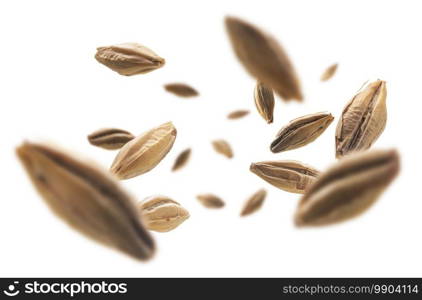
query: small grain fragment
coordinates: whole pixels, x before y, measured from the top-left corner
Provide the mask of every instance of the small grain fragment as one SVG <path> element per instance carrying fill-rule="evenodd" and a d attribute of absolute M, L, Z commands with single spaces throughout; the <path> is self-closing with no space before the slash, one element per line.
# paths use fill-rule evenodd
<path fill-rule="evenodd" d="M 180 83 L 173 83 L 169 84 L 166 84 L 164 87 L 166 91 L 171 93 L 180 97 L 185 97 L 185 98 L 197 96 L 199 95 L 198 91 L 192 87 L 186 84 Z"/>
<path fill-rule="evenodd" d="M 90 144 L 104 149 L 110 150 L 114 150 L 119 149 L 128 142 L 134 138 L 134 137 L 130 132 L 123 130 L 115 128 L 104 128 L 96 131 L 92 133 L 87 137 Z"/>
<path fill-rule="evenodd" d="M 232 120 L 237 119 L 243 118 L 244 117 L 250 113 L 249 110 L 235 110 L 227 115 L 227 118 Z"/>
<path fill-rule="evenodd" d="M 180 169 L 184 167 L 187 163 L 190 157 L 191 153 L 191 149 L 189 148 L 181 152 L 177 157 L 172 168 L 172 171 L 175 171 Z"/>
<path fill-rule="evenodd" d="M 321 81 L 327 81 L 332 78 L 335 74 L 337 70 L 338 66 L 338 64 L 336 63 L 330 66 L 325 70 L 321 76 Z"/>
<path fill-rule="evenodd" d="M 216 140 L 212 142 L 213 147 L 217 153 L 219 153 L 225 156 L 230 159 L 231 158 L 233 157 L 233 152 L 231 148 L 231 147 L 227 141 L 220 139 L 221 140 Z"/>
<path fill-rule="evenodd" d="M 260 209 L 265 199 L 267 194 L 266 190 L 262 189 L 252 195 L 245 203 L 244 207 L 241 212 L 240 216 L 246 216 L 256 212 L 256 211 Z"/>
<path fill-rule="evenodd" d="M 200 194 L 202 195 L 198 195 L 197 198 L 202 205 L 208 208 L 220 208 L 224 207 L 225 204 L 223 200 L 219 197 L 213 194 Z"/>

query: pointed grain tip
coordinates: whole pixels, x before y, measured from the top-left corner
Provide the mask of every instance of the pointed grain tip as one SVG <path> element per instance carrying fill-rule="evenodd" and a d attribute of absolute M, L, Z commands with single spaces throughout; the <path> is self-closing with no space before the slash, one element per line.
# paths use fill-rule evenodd
<path fill-rule="evenodd" d="M 172 136 L 176 136 L 177 134 L 177 130 L 172 121 L 170 121 L 166 123 L 165 122 L 164 126 L 169 126 L 167 127 L 171 128 L 171 134 Z"/>
<path fill-rule="evenodd" d="M 29 153 L 31 146 L 30 142 L 24 141 L 22 144 L 16 147 L 15 152 L 18 158 L 25 166 L 29 166 L 31 165 L 31 161 Z"/>
<path fill-rule="evenodd" d="M 161 67 L 165 65 L 166 64 L 166 60 L 163 58 L 162 58 L 158 60 L 158 66 Z"/>
<path fill-rule="evenodd" d="M 25 142 L 15 148 L 15 152 L 18 157 L 22 157 L 20 156 L 23 155 L 24 152 Z"/>
<path fill-rule="evenodd" d="M 270 146 L 269 148 L 272 153 L 277 153 L 281 151 L 277 151 L 275 146 L 276 144 L 274 141 Z"/>
<path fill-rule="evenodd" d="M 224 21 L 227 27 L 228 26 L 229 26 L 235 22 L 239 21 L 238 20 L 236 17 L 230 16 L 226 16 L 224 19 Z"/>
<path fill-rule="evenodd" d="M 300 218 L 297 214 L 294 219 L 294 224 L 296 228 L 302 228 L 306 226 L 306 225 L 302 218 Z"/>
<path fill-rule="evenodd" d="M 304 98 L 305 97 L 301 94 L 303 93 L 297 92 L 299 93 L 294 96 L 291 98 L 297 100 L 299 102 L 303 102 Z"/>

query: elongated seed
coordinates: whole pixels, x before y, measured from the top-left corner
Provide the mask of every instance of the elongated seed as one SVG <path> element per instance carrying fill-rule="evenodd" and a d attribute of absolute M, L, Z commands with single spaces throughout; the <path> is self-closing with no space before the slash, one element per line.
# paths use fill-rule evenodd
<path fill-rule="evenodd" d="M 240 215 L 242 216 L 246 216 L 251 214 L 255 212 L 260 209 L 266 197 L 267 193 L 264 189 L 260 189 L 249 198 L 245 203 Z"/>
<path fill-rule="evenodd" d="M 325 70 L 321 76 L 321 81 L 327 81 L 332 78 L 335 74 L 337 70 L 338 66 L 338 64 L 337 63 L 330 66 Z"/>
<path fill-rule="evenodd" d="M 223 200 L 219 197 L 215 195 L 211 194 L 200 194 L 202 195 L 198 195 L 197 198 L 201 204 L 202 203 L 205 207 L 210 208 L 220 208 L 224 207 L 225 204 Z"/>
<path fill-rule="evenodd" d="M 130 132 L 123 130 L 115 128 L 104 128 L 96 131 L 88 135 L 88 139 L 89 143 L 95 146 L 110 150 L 114 150 L 119 149 L 125 144 L 134 138 L 134 137 Z"/>
<path fill-rule="evenodd" d="M 383 131 L 386 125 L 387 116 L 386 101 L 386 82 L 379 80 L 368 84 L 346 105 L 337 124 L 336 133 L 336 157 L 338 158 L 353 152 L 366 150 L 376 141 Z"/>
<path fill-rule="evenodd" d="M 289 160 L 281 160 L 279 161 L 267 161 L 252 163 L 250 167 L 250 171 L 269 183 L 278 188 L 290 192 L 303 194 L 316 179 L 319 175 L 319 171 L 310 166 L 297 161 Z"/>
<path fill-rule="evenodd" d="M 273 114 L 275 101 L 274 100 L 274 95 L 272 89 L 271 89 L 267 87 L 263 84 L 259 82 L 257 82 L 254 92 L 254 98 L 256 107 L 259 113 L 265 121 L 269 124 L 273 122 Z"/>
<path fill-rule="evenodd" d="M 196 90 L 192 87 L 186 84 L 180 83 L 170 83 L 172 84 L 167 84 L 164 86 L 165 90 L 176 95 L 180 97 L 191 97 L 198 96 L 199 94 L 197 90 Z"/>
<path fill-rule="evenodd" d="M 126 43 L 103 47 L 98 47 L 95 57 L 99 62 L 122 75 L 128 76 L 147 73 L 161 67 L 165 64 L 165 60 L 146 47 L 136 43 Z"/>
<path fill-rule="evenodd" d="M 124 192 L 116 181 L 106 173 L 90 164 L 78 160 L 67 154 L 49 146 L 26 142 L 17 148 L 17 154 L 35 187 L 52 211 L 70 226 L 93 240 L 120 250 L 138 259 L 143 260 L 150 258 L 153 254 L 155 249 L 154 243 L 151 237 L 144 227 L 133 200 Z"/>
<path fill-rule="evenodd" d="M 318 138 L 332 122 L 334 118 L 330 113 L 324 112 L 318 112 L 320 113 L 311 114 L 300 117 L 291 121 L 279 131 L 275 139 L 271 144 L 270 148 L 272 152 L 276 153 L 299 148 L 304 146 L 312 142 Z"/>
<path fill-rule="evenodd" d="M 340 160 L 320 176 L 317 180 L 308 190 L 301 200 L 298 206 L 295 217 L 295 222 L 297 226 L 312 226 L 327 225 L 344 221 L 357 216 L 361 214 L 369 208 L 378 198 L 399 172 L 399 157 L 396 150 L 375 150 L 352 154 Z"/>
<path fill-rule="evenodd" d="M 129 142 L 122 147 L 111 166 L 110 171 L 120 179 L 127 179 L 146 173 L 155 167 L 167 154 L 173 146 L 177 133 L 176 129 L 172 123 L 168 122 L 150 130 L 142 134 Z"/>
<path fill-rule="evenodd" d="M 163 196 L 152 196 L 145 199 L 139 203 L 139 209 L 147 229 L 159 232 L 167 232 L 172 230 L 179 226 L 182 223 L 190 217 L 189 212 L 184 208 L 177 202 L 167 197 Z"/>
<path fill-rule="evenodd" d="M 228 158 L 232 158 L 233 156 L 233 152 L 230 145 L 227 141 L 220 139 L 221 140 L 216 140 L 212 142 L 212 144 L 216 152 L 221 154 L 227 157 Z"/>
<path fill-rule="evenodd" d="M 298 78 L 291 62 L 281 45 L 272 37 L 263 32 L 255 26 L 238 18 L 232 17 L 226 17 L 225 22 L 226 27 L 234 52 L 247 71 L 259 81 L 263 82 L 267 86 L 271 88 L 282 98 L 287 101 L 294 99 L 300 102 L 303 98 Z"/>
<path fill-rule="evenodd" d="M 235 111 L 234 111 L 228 114 L 227 117 L 229 119 L 233 119 L 231 120 L 242 118 L 247 115 L 249 114 L 249 110 L 237 110 Z"/>
<path fill-rule="evenodd" d="M 186 165 L 190 157 L 191 153 L 191 149 L 189 148 L 181 152 L 177 157 L 172 168 L 172 171 L 175 171 L 180 169 Z"/>

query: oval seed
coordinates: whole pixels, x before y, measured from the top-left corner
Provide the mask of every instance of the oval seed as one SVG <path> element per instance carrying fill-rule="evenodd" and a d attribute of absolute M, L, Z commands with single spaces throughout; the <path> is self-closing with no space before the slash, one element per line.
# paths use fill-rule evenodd
<path fill-rule="evenodd" d="M 334 118 L 330 113 L 324 112 L 316 113 L 300 117 L 291 121 L 278 132 L 276 138 L 271 144 L 270 148 L 273 153 L 277 153 L 302 147 L 314 141 L 325 131 L 332 122 Z"/>
<path fill-rule="evenodd" d="M 176 129 L 172 123 L 168 122 L 150 130 L 133 139 L 122 147 L 116 157 L 111 166 L 110 171 L 120 179 L 127 179 L 146 173 L 152 169 L 165 157 L 172 147 L 176 138 L 177 133 Z"/>
<path fill-rule="evenodd" d="M 191 153 L 191 149 L 189 148 L 180 153 L 177 157 L 172 168 L 172 171 L 175 171 L 180 169 L 184 167 L 187 163 L 190 157 Z"/>
<path fill-rule="evenodd" d="M 223 200 L 219 197 L 215 195 L 211 194 L 200 194 L 202 195 L 198 195 L 197 198 L 201 204 L 208 208 L 221 208 L 225 206 L 225 204 Z"/>
<path fill-rule="evenodd" d="M 302 198 L 298 206 L 295 217 L 295 224 L 298 226 L 317 226 L 328 225 L 348 220 L 361 214 L 371 207 L 387 187 L 398 174 L 400 166 L 399 156 L 396 150 L 378 150 L 374 151 L 367 151 L 350 155 L 341 159 L 334 165 L 325 172 L 321 174 L 314 184 L 310 187 Z"/>
<path fill-rule="evenodd" d="M 125 43 L 121 44 L 97 48 L 97 52 L 95 56 L 96 60 L 116 72 L 122 75 L 128 76 L 147 73 L 161 67 L 165 64 L 165 60 L 146 47 L 136 43 Z"/>
<path fill-rule="evenodd" d="M 267 193 L 264 189 L 260 189 L 249 198 L 245 203 L 244 207 L 241 212 L 240 216 L 246 216 L 256 212 L 256 211 L 260 209 L 266 197 Z"/>
<path fill-rule="evenodd" d="M 165 90 L 180 97 L 191 97 L 198 96 L 199 94 L 197 90 L 196 90 L 192 87 L 186 84 L 180 83 L 173 83 L 171 84 L 167 84 L 164 86 Z"/>
<path fill-rule="evenodd" d="M 96 131 L 92 133 L 87 137 L 90 144 L 105 149 L 110 150 L 114 150 L 119 149 L 125 144 L 135 137 L 129 132 L 124 130 L 113 128 L 104 128 Z"/>
<path fill-rule="evenodd" d="M 221 140 L 216 140 L 212 142 L 213 147 L 216 152 L 221 154 L 227 157 L 228 158 L 232 158 L 233 156 L 233 152 L 231 148 L 231 147 L 227 141 L 220 139 Z"/>
<path fill-rule="evenodd" d="M 117 249 L 137 259 L 144 260 L 152 257 L 155 250 L 154 241 L 144 227 L 133 200 L 119 185 L 117 181 L 105 172 L 90 164 L 80 161 L 65 153 L 49 146 L 26 142 L 17 148 L 16 152 L 26 171 L 35 187 L 52 211 L 74 229 L 94 240 Z"/>
<path fill-rule="evenodd" d="M 145 225 L 147 229 L 159 232 L 167 232 L 173 230 L 181 224 L 190 217 L 189 212 L 184 208 L 177 202 L 167 197 L 163 196 L 152 196 L 145 199 L 139 203 L 139 208 Z"/>

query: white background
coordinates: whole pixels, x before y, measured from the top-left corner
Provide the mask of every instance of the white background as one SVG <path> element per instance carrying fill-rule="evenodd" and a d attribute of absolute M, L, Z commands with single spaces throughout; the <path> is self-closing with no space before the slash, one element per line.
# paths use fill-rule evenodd
<path fill-rule="evenodd" d="M 419 1 L 155 1 L 40 1 L 2 1 L 0 5 L 1 51 L 0 77 L 1 133 L 0 149 L 1 183 L 0 217 L 1 238 L 0 276 L 354 276 L 422 276 L 422 265 L 420 173 L 422 47 L 420 30 L 422 26 L 421 6 Z M 155 169 L 144 175 L 121 183 L 137 200 L 155 194 L 164 194 L 179 202 L 190 211 L 192 217 L 173 232 L 153 234 L 159 249 L 152 261 L 141 263 L 91 241 L 70 229 L 52 214 L 31 185 L 14 153 L 14 148 L 26 139 L 33 141 L 51 141 L 98 163 L 107 168 L 117 153 L 90 146 L 85 136 L 100 127 L 119 127 L 137 134 L 170 120 L 178 129 L 177 140 L 171 152 Z M 367 79 L 387 80 L 388 121 L 386 129 L 376 144 L 376 148 L 398 147 L 402 157 L 402 173 L 374 206 L 360 218 L 340 225 L 316 229 L 295 229 L 292 218 L 300 196 L 276 189 L 248 171 L 250 162 L 277 159 L 297 159 L 322 170 L 334 162 L 334 133 L 339 114 L 346 103 Z M 268 126 L 255 111 L 252 94 L 255 83 L 235 58 L 225 32 L 222 19 L 228 14 L 242 17 L 271 33 L 284 45 L 299 73 L 306 98 L 303 104 L 283 102 L 277 99 L 274 124 Z M 121 76 L 94 60 L 96 47 L 123 42 L 140 42 L 167 60 L 164 67 L 148 74 L 129 77 Z M 274 155 L 267 149 L 278 129 L 291 119 L 305 114 L 328 110 L 337 118 L 326 132 L 313 143 L 303 148 Z M 240 218 L 239 213 L 246 197 L 264 186 L 269 195 L 261 210 L 250 217 Z M 188 100 L 166 93 L 162 84 L 177 81 L 189 83 L 200 91 L 200 97 Z M 214 211 L 202 207 L 195 198 L 197 193 L 213 192 L 226 200 L 226 208 Z M 235 156 L 231 161 L 213 151 L 210 141 L 217 138 L 227 139 L 233 145 Z M 170 170 L 177 153 L 192 146 L 192 159 L 185 169 L 173 174 Z M 338 72 L 330 82 L 319 82 L 322 71 L 333 62 L 339 62 Z M 251 109 L 251 115 L 236 121 L 226 120 L 226 114 L 236 109 Z"/>

